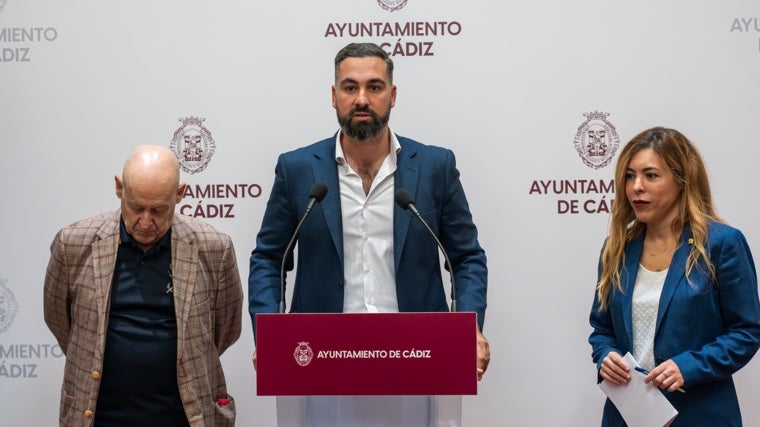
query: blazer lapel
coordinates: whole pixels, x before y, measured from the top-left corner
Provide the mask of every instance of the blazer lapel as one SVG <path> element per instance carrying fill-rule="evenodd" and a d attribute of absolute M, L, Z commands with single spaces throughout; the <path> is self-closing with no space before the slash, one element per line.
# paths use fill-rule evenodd
<path fill-rule="evenodd" d="M 661 295 L 658 310 L 655 332 L 656 336 L 662 321 L 663 317 L 669 306 L 676 290 L 685 277 L 686 263 L 692 246 L 687 242 L 692 236 L 690 228 L 687 223 L 684 228 L 680 238 L 678 249 L 675 252 L 671 261 Z"/>
<path fill-rule="evenodd" d="M 399 137 L 399 142 L 402 148 L 399 152 L 397 167 L 394 179 L 394 186 L 395 190 L 403 188 L 409 193 L 413 200 L 416 200 L 417 191 L 419 176 L 419 164 L 416 150 L 413 150 L 408 144 L 404 144 L 403 140 Z M 410 223 L 410 214 L 394 203 L 394 262 L 395 270 L 398 274 L 400 261 L 402 254 Z"/>
<path fill-rule="evenodd" d="M 187 325 L 196 283 L 196 268 L 198 261 L 198 250 L 194 243 L 187 227 L 176 213 L 172 227 L 171 249 L 172 253 L 172 277 L 178 340 L 177 355 L 182 354 L 185 341 L 183 337 L 187 336 Z"/>
<path fill-rule="evenodd" d="M 336 161 L 335 160 L 335 139 L 333 139 L 333 143 L 322 146 L 331 148 L 313 152 L 312 172 L 315 182 L 325 182 L 329 190 L 321 203 L 315 207 L 315 210 L 321 209 L 323 214 L 322 216 L 324 220 L 338 254 L 341 264 L 343 264 L 343 244 L 342 215 L 340 205 L 340 192 Z"/>
<path fill-rule="evenodd" d="M 99 239 L 92 244 L 92 264 L 93 270 L 97 310 L 99 315 L 98 335 L 105 338 L 106 328 L 105 320 L 107 316 L 109 305 L 110 294 L 119 242 L 119 227 L 120 211 L 116 211 L 113 217 L 106 221 L 97 232 Z"/>

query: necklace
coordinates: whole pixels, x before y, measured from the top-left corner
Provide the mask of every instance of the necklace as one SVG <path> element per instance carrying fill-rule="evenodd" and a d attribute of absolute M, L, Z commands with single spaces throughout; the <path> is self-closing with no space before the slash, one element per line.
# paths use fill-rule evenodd
<path fill-rule="evenodd" d="M 674 247 L 674 243 L 668 243 L 665 248 L 661 250 L 655 252 L 647 251 L 646 252 L 650 257 L 654 257 L 664 253 L 668 251 Z"/>
<path fill-rule="evenodd" d="M 647 253 L 650 257 L 654 257 L 664 253 L 670 249 L 670 246 L 662 250 L 657 252 L 647 252 Z"/>

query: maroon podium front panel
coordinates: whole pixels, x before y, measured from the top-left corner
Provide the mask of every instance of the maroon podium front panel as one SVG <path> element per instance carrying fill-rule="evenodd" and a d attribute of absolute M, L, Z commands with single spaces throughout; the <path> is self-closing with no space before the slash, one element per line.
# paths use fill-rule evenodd
<path fill-rule="evenodd" d="M 256 318 L 257 328 L 257 395 L 267 396 L 346 395 L 477 395 L 476 348 L 476 314 L 472 312 L 443 313 L 387 313 L 377 314 L 355 313 L 317 314 L 258 314 Z"/>

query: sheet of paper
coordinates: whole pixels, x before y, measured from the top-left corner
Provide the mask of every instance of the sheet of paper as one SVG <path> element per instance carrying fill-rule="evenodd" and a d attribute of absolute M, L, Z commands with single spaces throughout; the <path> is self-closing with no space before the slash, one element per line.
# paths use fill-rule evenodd
<path fill-rule="evenodd" d="M 600 387 L 615 405 L 629 427 L 641 427 L 668 426 L 678 414 L 676 410 L 658 388 L 651 384 L 644 383 L 644 374 L 632 368 L 640 365 L 629 352 L 623 357 L 630 368 L 631 379 L 628 384 L 618 385 L 610 383 L 604 380 L 600 383 Z"/>

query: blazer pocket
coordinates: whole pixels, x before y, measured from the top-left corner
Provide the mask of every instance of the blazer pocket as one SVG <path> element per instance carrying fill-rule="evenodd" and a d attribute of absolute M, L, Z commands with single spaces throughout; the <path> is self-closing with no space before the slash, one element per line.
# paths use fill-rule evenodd
<path fill-rule="evenodd" d="M 59 413 L 60 421 L 68 420 L 72 419 L 73 416 L 78 413 L 76 406 L 77 406 L 78 400 L 75 396 L 66 392 L 63 388 L 61 391 L 61 400 L 60 404 Z"/>
<path fill-rule="evenodd" d="M 433 209 L 424 213 L 420 213 L 420 215 L 433 231 L 437 235 L 438 226 L 437 225 L 437 210 Z M 410 227 L 412 231 L 416 232 L 419 230 L 425 230 L 427 233 L 425 225 L 419 219 L 412 215 Z"/>
<path fill-rule="evenodd" d="M 235 425 L 236 411 L 234 398 L 227 393 L 226 397 L 218 398 L 215 404 L 215 423 L 216 427 L 231 427 Z"/>

